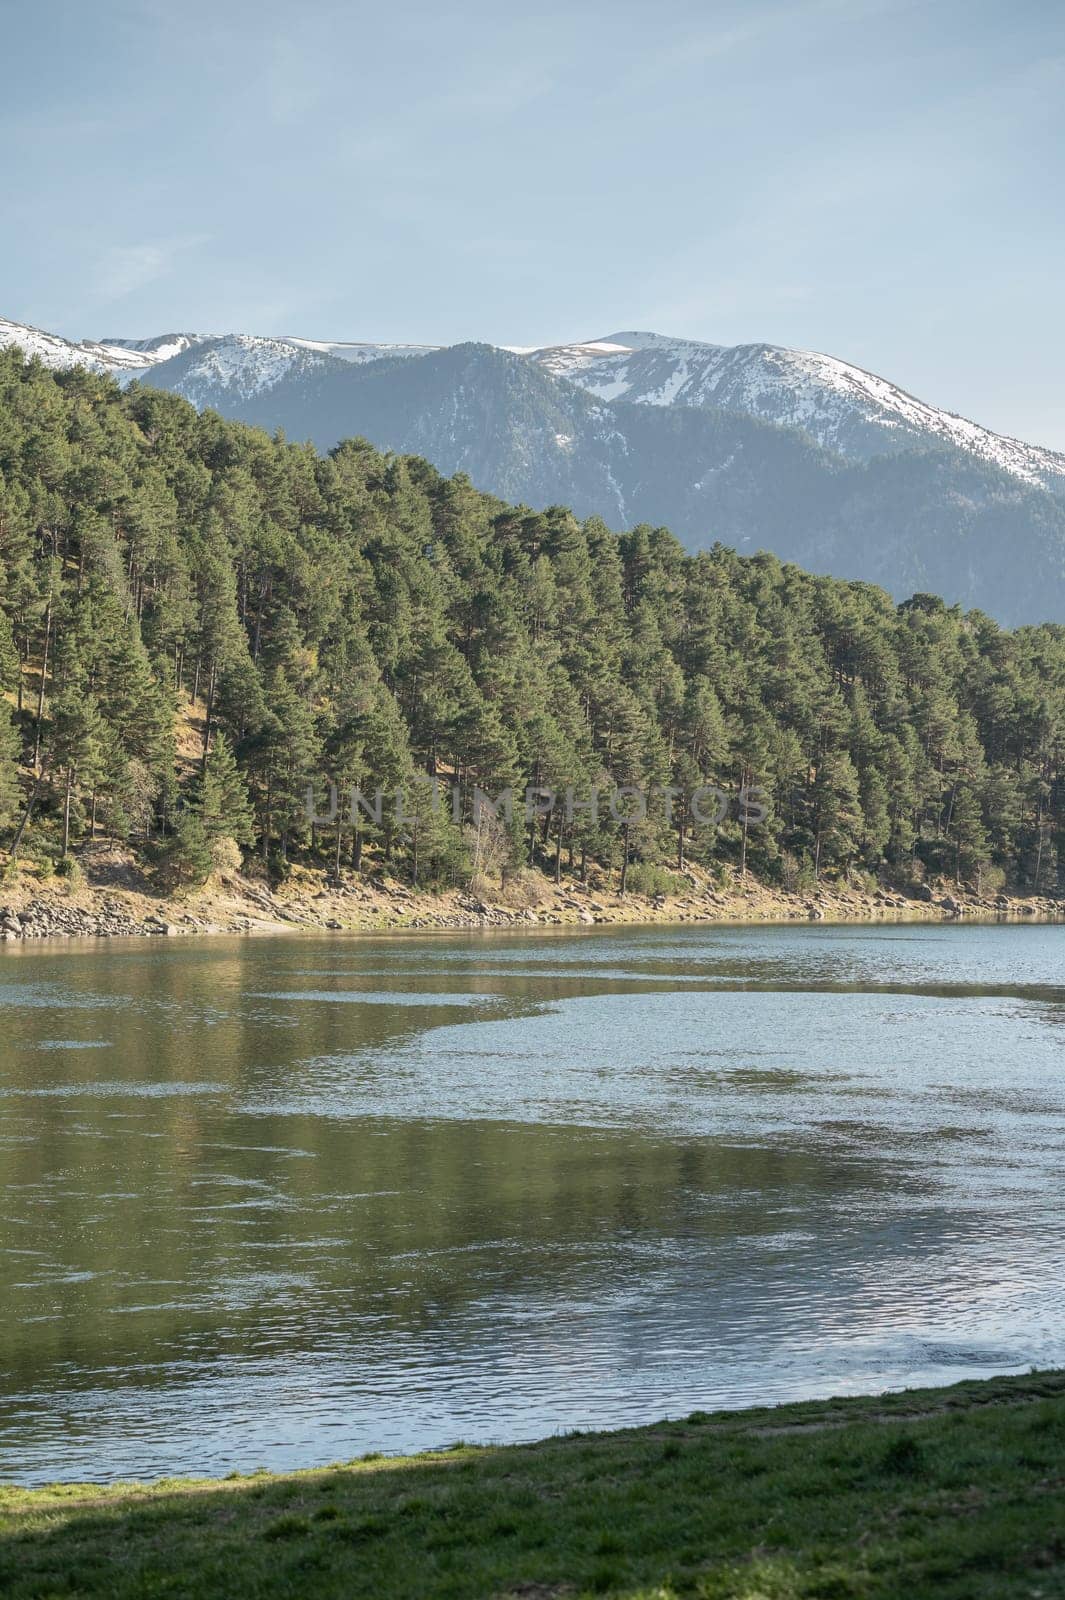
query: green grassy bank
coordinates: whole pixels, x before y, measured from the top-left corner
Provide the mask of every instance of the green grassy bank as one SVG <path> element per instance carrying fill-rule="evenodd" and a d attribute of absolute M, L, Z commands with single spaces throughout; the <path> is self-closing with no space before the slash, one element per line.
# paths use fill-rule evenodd
<path fill-rule="evenodd" d="M 69 1595 L 228 1597 L 522 1596 L 527 1600 L 598 1595 L 786 1600 L 796 1597 L 1065 1596 L 1065 1372 L 967 1383 L 944 1389 L 708 1415 L 608 1434 L 573 1435 L 523 1447 L 465 1448 L 412 1458 L 367 1460 L 303 1473 L 98 1488 L 0 1489 L 0 1593 L 12 1600 Z"/>

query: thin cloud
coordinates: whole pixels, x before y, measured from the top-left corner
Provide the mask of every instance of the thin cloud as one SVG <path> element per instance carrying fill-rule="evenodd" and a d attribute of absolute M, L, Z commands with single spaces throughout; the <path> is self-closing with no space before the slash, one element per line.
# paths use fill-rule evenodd
<path fill-rule="evenodd" d="M 177 258 L 181 253 L 206 242 L 206 236 L 199 235 L 181 239 L 152 242 L 148 241 L 126 246 L 112 246 L 104 252 L 97 269 L 97 293 L 99 298 L 106 301 L 120 300 L 165 276 L 173 269 Z"/>

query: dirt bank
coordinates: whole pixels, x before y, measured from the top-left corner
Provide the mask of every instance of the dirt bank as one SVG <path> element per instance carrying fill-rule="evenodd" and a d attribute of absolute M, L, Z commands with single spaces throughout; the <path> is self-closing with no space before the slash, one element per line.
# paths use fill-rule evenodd
<path fill-rule="evenodd" d="M 226 873 L 195 893 L 162 898 L 128 852 L 101 845 L 81 856 L 79 881 L 40 877 L 31 869 L 0 889 L 0 940 L 13 941 L 60 937 L 113 937 L 276 933 L 299 930 L 373 932 L 394 929 L 461 930 L 699 922 L 1050 920 L 1065 916 L 1065 897 L 983 896 L 955 885 L 924 884 L 909 893 L 820 885 L 811 893 L 790 893 L 727 873 L 714 880 L 696 868 L 686 875 L 683 893 L 650 897 L 616 893 L 616 888 L 565 880 L 559 886 L 530 874 L 518 886 L 477 896 L 461 889 L 435 894 L 414 891 L 384 874 L 349 875 L 339 882 L 298 866 L 280 887 L 239 873 Z"/>

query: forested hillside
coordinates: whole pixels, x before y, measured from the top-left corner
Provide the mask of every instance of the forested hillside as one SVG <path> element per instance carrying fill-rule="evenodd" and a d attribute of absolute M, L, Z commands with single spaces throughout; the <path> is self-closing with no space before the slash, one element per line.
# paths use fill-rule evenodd
<path fill-rule="evenodd" d="M 667 524 L 691 552 L 722 541 L 748 553 L 764 549 L 814 570 L 881 583 L 899 600 L 918 590 L 936 592 L 952 603 L 995 609 L 999 622 L 1017 625 L 1065 618 L 1065 479 L 1047 474 L 1059 492 L 931 435 L 922 447 L 903 433 L 880 429 L 881 454 L 840 455 L 798 428 L 706 404 L 657 406 L 596 398 L 523 356 L 484 345 L 460 345 L 424 355 L 356 364 L 298 351 L 232 349 L 233 340 L 193 347 L 145 375 L 145 381 L 177 392 L 228 417 L 332 448 L 342 437 L 364 436 L 380 448 L 423 456 L 446 475 L 462 470 L 482 490 L 538 508 L 564 503 L 582 517 L 600 515 L 612 528 L 630 528 L 644 520 Z"/>
<path fill-rule="evenodd" d="M 0 676 L 11 714 L 0 714 L 0 843 L 63 869 L 88 836 L 126 839 L 172 880 L 195 881 L 242 852 L 280 874 L 295 855 L 348 869 L 388 860 L 426 884 L 512 870 L 529 861 L 562 874 L 595 860 L 619 869 L 625 852 L 646 881 L 679 858 L 738 863 L 773 881 L 878 869 L 906 878 L 929 871 L 1053 890 L 1065 837 L 1065 628 L 1054 624 L 1010 632 L 923 594 L 897 607 L 872 585 L 812 577 L 768 554 L 744 558 L 721 546 L 688 556 L 667 530 L 646 526 L 620 537 L 561 508 L 535 513 L 503 504 L 417 459 L 386 457 L 361 441 L 342 443 L 326 458 L 144 387 L 126 391 L 82 369 L 52 373 L 9 352 L 0 355 Z M 765 790 L 769 815 L 745 826 L 735 806 L 719 827 L 667 821 L 664 801 L 635 823 L 579 812 L 487 831 L 471 827 L 473 788 L 673 786 L 681 802 L 701 785 Z M 318 774 L 348 785 L 409 789 L 408 821 L 310 828 L 305 785 Z M 434 807 L 417 774 L 438 774 L 461 789 L 460 817 Z"/>

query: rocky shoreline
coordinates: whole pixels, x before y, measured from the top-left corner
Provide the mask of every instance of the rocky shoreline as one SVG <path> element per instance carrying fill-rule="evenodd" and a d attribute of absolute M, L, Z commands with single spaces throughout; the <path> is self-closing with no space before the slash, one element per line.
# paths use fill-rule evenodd
<path fill-rule="evenodd" d="M 797 894 L 736 878 L 721 887 L 691 872 L 685 894 L 644 897 L 570 883 L 557 886 L 545 880 L 531 891 L 534 903 L 520 904 L 458 891 L 426 895 L 381 875 L 337 882 L 303 869 L 281 888 L 272 889 L 261 881 L 233 874 L 184 899 L 162 899 L 127 865 L 123 887 L 96 885 L 90 880 L 78 887 L 54 880 L 42 885 L 27 876 L 0 905 L 0 942 L 82 939 L 333 932 L 530 930 L 534 927 L 589 927 L 627 924 L 916 921 L 1056 921 L 1065 917 L 1065 896 L 983 896 L 956 888 L 921 884 L 906 893 L 884 887 L 873 892 L 823 884 L 813 893 Z"/>

